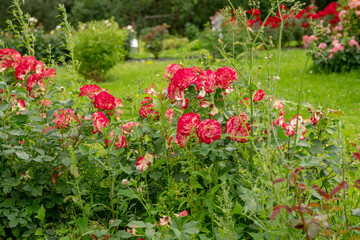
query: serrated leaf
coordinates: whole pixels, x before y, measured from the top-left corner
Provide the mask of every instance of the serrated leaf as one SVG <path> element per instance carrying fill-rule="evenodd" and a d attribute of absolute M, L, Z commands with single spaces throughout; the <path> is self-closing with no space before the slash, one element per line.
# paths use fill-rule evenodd
<path fill-rule="evenodd" d="M 128 223 L 128 226 L 131 228 L 135 226 L 137 228 L 145 228 L 147 227 L 145 223 L 142 221 L 130 221 L 132 222 Z"/>
<path fill-rule="evenodd" d="M 186 223 L 183 227 L 183 232 L 190 234 L 198 234 L 200 230 L 199 223 L 196 221 L 191 221 L 193 222 Z"/>
<path fill-rule="evenodd" d="M 15 153 L 18 158 L 24 160 L 28 160 L 29 159 L 29 155 L 26 153 L 22 151 L 16 151 Z"/>
<path fill-rule="evenodd" d="M 84 145 L 83 144 L 79 146 L 79 150 L 81 154 L 85 156 L 86 155 L 88 154 L 90 150 L 90 146 Z"/>
<path fill-rule="evenodd" d="M 80 176 L 78 170 L 78 169 L 75 165 L 71 164 L 70 165 L 69 169 L 72 175 L 76 178 L 78 178 Z"/>
<path fill-rule="evenodd" d="M 114 227 L 119 226 L 122 221 L 123 220 L 117 219 L 116 219 L 113 221 L 112 222 L 110 226 L 110 228 Z"/>
<path fill-rule="evenodd" d="M 83 218 L 78 218 L 76 221 L 77 226 L 83 231 L 85 231 L 87 228 L 88 223 L 88 219 L 85 217 L 81 217 Z"/>
<path fill-rule="evenodd" d="M 46 211 L 44 207 L 43 206 L 42 204 L 37 214 L 36 218 L 40 219 L 42 222 L 45 218 L 45 215 Z"/>

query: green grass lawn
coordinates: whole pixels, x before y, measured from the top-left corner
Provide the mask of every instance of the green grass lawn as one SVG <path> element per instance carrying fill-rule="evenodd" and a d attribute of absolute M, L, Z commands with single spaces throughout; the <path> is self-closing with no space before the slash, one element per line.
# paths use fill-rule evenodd
<path fill-rule="evenodd" d="M 349 137 L 354 138 L 360 135 L 360 127 L 358 119 L 360 111 L 360 73 L 355 71 L 348 73 L 313 73 L 308 69 L 305 76 L 304 83 L 303 101 L 307 101 L 315 107 L 321 106 L 325 109 L 330 108 L 343 111 L 346 115 L 341 118 L 346 130 L 343 132 Z M 165 84 L 162 77 L 166 66 L 171 62 L 192 65 L 196 65 L 197 60 L 180 60 L 166 61 L 147 60 L 143 61 L 132 61 L 119 64 L 110 70 L 107 75 L 108 81 L 97 85 L 109 89 L 111 94 L 117 97 L 122 98 L 130 94 L 139 95 L 139 83 L 142 88 L 150 87 L 152 83 L 163 85 Z M 280 78 L 277 89 L 277 98 L 297 102 L 301 78 L 306 59 L 305 50 L 299 49 L 284 49 L 282 55 L 282 60 Z M 256 66 L 262 66 L 258 79 L 259 82 L 265 84 L 266 78 L 266 74 L 264 58 L 267 52 L 258 52 L 255 62 Z M 59 68 L 56 80 L 63 85 L 67 85 L 71 80 L 67 75 L 66 70 Z M 276 67 L 277 60 L 275 56 L 275 51 L 274 56 L 270 62 L 271 75 L 274 75 Z M 159 57 L 170 56 L 173 51 L 166 51 Z M 296 113 L 294 109 L 289 111 L 292 116 Z M 180 51 L 177 56 L 184 55 Z M 240 70 L 243 64 L 239 63 Z M 307 113 L 303 109 L 302 113 Z"/>

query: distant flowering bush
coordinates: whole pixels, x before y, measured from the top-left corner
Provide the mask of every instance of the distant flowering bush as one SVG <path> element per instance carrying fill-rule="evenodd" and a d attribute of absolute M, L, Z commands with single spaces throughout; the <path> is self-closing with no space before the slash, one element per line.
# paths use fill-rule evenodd
<path fill-rule="evenodd" d="M 313 54 L 314 64 L 315 69 L 326 71 L 348 71 L 352 69 L 360 69 L 360 47 L 359 43 L 360 39 L 360 7 L 353 1 L 349 1 L 347 5 L 341 6 L 333 4 L 333 11 L 337 13 L 338 19 L 334 24 L 325 29 L 323 29 L 321 35 L 314 37 L 305 35 L 303 36 L 304 48 L 309 48 L 312 41 L 319 51 Z"/>

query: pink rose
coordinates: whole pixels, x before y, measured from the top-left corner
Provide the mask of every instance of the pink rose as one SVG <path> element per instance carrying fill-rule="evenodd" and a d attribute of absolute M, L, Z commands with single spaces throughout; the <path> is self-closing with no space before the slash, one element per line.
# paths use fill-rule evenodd
<path fill-rule="evenodd" d="M 184 89 L 188 88 L 191 84 L 195 83 L 197 76 L 195 72 L 192 68 L 181 68 L 175 73 L 171 81 L 171 83 L 178 87 L 182 89 Z"/>
<path fill-rule="evenodd" d="M 200 120 L 200 116 L 198 114 L 194 113 L 185 113 L 183 116 L 178 119 L 177 130 L 177 132 L 183 135 L 190 135 L 193 129 L 196 127 Z"/>
<path fill-rule="evenodd" d="M 228 88 L 231 84 L 231 83 L 236 81 L 237 79 L 237 72 L 233 69 L 229 67 L 223 67 L 216 70 L 216 79 L 217 85 L 221 88 Z"/>
<path fill-rule="evenodd" d="M 253 102 L 260 101 L 262 100 L 265 95 L 265 92 L 261 89 L 259 89 L 255 94 L 253 98 Z"/>
<path fill-rule="evenodd" d="M 206 71 L 203 71 L 198 77 L 196 83 L 198 92 L 199 91 L 200 91 L 198 99 L 203 99 L 206 93 L 211 93 L 215 91 L 217 86 L 216 85 L 216 75 L 214 71 L 210 69 Z"/>
<path fill-rule="evenodd" d="M 167 81 L 170 81 L 171 79 L 174 75 L 181 67 L 181 65 L 176 64 L 172 63 L 168 65 L 165 70 L 164 77 Z"/>
<path fill-rule="evenodd" d="M 103 112 L 96 112 L 94 113 L 93 114 L 93 120 L 94 124 L 93 131 L 92 133 L 94 134 L 98 132 L 102 133 L 102 128 L 107 126 L 109 122 L 109 120 L 105 115 Z"/>
<path fill-rule="evenodd" d="M 229 136 L 230 139 L 233 140 L 243 143 L 247 141 L 248 140 L 244 137 L 247 137 L 251 130 L 250 123 L 248 122 L 250 118 L 247 116 L 242 112 L 241 115 L 237 115 L 232 117 L 227 121 L 226 126 L 226 131 L 225 131 Z"/>
<path fill-rule="evenodd" d="M 80 92 L 79 97 L 83 96 L 87 96 L 91 99 L 93 99 L 97 93 L 98 93 L 103 90 L 103 89 L 96 85 L 84 85 L 80 88 L 81 94 Z"/>
<path fill-rule="evenodd" d="M 125 124 L 121 127 L 123 135 L 124 134 L 131 134 L 133 131 L 133 127 L 134 129 L 135 123 L 133 122 L 129 122 Z M 140 126 L 140 127 L 142 126 L 138 123 L 136 123 L 136 126 Z"/>
<path fill-rule="evenodd" d="M 178 132 L 177 131 L 176 140 L 176 141 L 180 148 L 184 148 L 186 145 L 189 139 L 189 135 L 183 135 Z"/>
<path fill-rule="evenodd" d="M 217 120 L 209 119 L 205 119 L 207 120 L 202 121 L 198 124 L 196 133 L 200 140 L 205 143 L 209 144 L 216 140 L 220 139 L 222 132 L 222 128 L 220 124 Z"/>

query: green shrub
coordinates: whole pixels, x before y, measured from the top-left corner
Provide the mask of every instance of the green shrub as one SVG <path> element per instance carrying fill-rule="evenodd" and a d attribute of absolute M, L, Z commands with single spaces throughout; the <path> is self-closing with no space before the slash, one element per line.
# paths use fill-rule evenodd
<path fill-rule="evenodd" d="M 154 54 L 156 60 L 157 58 L 158 60 L 160 52 L 163 48 L 163 43 L 162 43 L 165 37 L 168 32 L 168 30 L 167 30 L 170 26 L 166 24 L 162 24 L 164 25 L 159 25 L 152 28 L 151 32 L 150 32 L 143 37 L 143 39 L 146 44 L 146 46 L 147 50 L 153 54 Z"/>
<path fill-rule="evenodd" d="M 188 44 L 189 40 L 186 38 L 180 38 L 172 36 L 173 37 L 168 38 L 163 40 L 163 47 L 165 50 L 174 49 L 179 49 L 184 47 Z"/>
<path fill-rule="evenodd" d="M 199 28 L 195 25 L 189 22 L 185 24 L 185 34 L 190 41 L 194 40 L 198 37 L 199 33 Z"/>
<path fill-rule="evenodd" d="M 75 58 L 81 62 L 80 71 L 85 77 L 98 81 L 105 81 L 104 76 L 107 70 L 108 70 L 116 64 L 124 60 L 127 53 L 125 46 L 128 33 L 126 29 L 121 30 L 116 22 L 109 20 L 104 20 L 100 21 L 92 21 L 88 23 L 80 23 L 78 32 L 76 36 Z"/>

